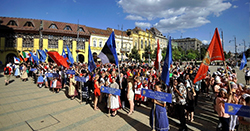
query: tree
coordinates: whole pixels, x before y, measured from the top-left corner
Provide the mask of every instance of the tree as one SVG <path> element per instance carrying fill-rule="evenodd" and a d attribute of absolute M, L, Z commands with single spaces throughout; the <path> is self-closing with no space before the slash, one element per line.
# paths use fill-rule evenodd
<path fill-rule="evenodd" d="M 146 59 L 149 58 L 149 54 L 148 54 L 149 52 L 152 53 L 152 50 L 151 50 L 150 46 L 148 46 L 144 49 L 144 52 L 142 57 L 145 57 Z M 150 55 L 151 55 L 151 54 Z M 151 56 L 150 56 L 151 57 Z"/>
<path fill-rule="evenodd" d="M 196 57 L 198 56 L 194 53 L 189 52 L 187 56 L 187 57 L 189 60 L 194 59 L 198 58 Z"/>
<path fill-rule="evenodd" d="M 172 51 L 172 56 L 173 60 L 176 60 L 174 61 L 181 59 L 182 55 L 181 56 L 181 51 L 178 50 L 178 48 L 174 48 Z"/>
<path fill-rule="evenodd" d="M 138 52 L 138 51 L 135 46 L 132 48 L 130 55 L 129 53 L 129 58 L 132 59 L 132 58 L 136 59 L 137 60 L 135 61 L 140 60 L 140 56 Z"/>

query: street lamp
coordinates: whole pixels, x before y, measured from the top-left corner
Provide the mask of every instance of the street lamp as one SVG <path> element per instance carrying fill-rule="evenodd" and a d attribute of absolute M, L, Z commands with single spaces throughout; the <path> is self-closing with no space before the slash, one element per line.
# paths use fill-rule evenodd
<path fill-rule="evenodd" d="M 236 37 L 234 35 L 234 40 L 230 40 L 229 43 L 232 41 L 236 42 L 235 43 L 235 62 L 237 62 L 237 54 L 236 56 L 237 52 L 237 48 L 236 41 Z"/>

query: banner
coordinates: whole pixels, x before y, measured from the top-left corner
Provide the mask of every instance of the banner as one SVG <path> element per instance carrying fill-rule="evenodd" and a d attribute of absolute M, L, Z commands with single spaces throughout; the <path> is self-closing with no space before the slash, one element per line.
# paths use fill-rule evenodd
<path fill-rule="evenodd" d="M 34 71 L 38 69 L 35 68 L 31 68 L 30 71 Z"/>
<path fill-rule="evenodd" d="M 250 106 L 245 106 L 236 104 L 226 103 L 225 104 L 225 113 L 227 113 L 231 115 L 236 115 L 246 117 L 250 117 Z"/>
<path fill-rule="evenodd" d="M 74 76 L 75 72 L 74 70 L 68 70 L 67 69 L 66 74 L 73 74 Z"/>
<path fill-rule="evenodd" d="M 168 93 L 155 91 L 142 88 L 144 89 L 141 90 L 141 94 L 142 96 L 146 96 L 146 97 L 158 100 L 163 101 L 170 103 L 172 103 L 172 95 Z"/>
<path fill-rule="evenodd" d="M 119 89 L 113 88 L 102 86 L 101 87 L 101 92 L 109 94 L 117 95 L 120 96 L 121 90 Z"/>
<path fill-rule="evenodd" d="M 86 78 L 77 76 L 75 76 L 75 81 L 82 82 L 86 82 Z"/>
<path fill-rule="evenodd" d="M 59 77 L 59 74 L 55 73 L 48 73 L 47 72 L 46 77 Z"/>

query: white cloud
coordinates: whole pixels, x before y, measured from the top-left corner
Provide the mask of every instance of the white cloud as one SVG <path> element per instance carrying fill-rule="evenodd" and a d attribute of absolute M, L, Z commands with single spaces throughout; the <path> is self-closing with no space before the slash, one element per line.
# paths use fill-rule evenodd
<path fill-rule="evenodd" d="M 184 0 L 186 1 L 180 0 L 119 0 L 118 5 L 123 8 L 123 11 L 128 14 L 134 16 L 139 16 L 143 18 L 146 18 L 149 23 L 151 20 L 155 20 L 159 21 L 155 23 L 150 23 L 158 28 L 162 33 L 172 32 L 178 30 L 188 29 L 190 28 L 199 27 L 206 24 L 211 22 L 207 19 L 208 16 L 213 15 L 217 17 L 219 17 L 223 11 L 228 9 L 233 5 L 229 2 L 225 2 L 224 0 Z"/>
<path fill-rule="evenodd" d="M 202 40 L 202 43 L 205 44 L 209 44 L 210 41 L 206 40 Z"/>
<path fill-rule="evenodd" d="M 234 5 L 233 8 L 238 8 L 238 6 Z"/>
<path fill-rule="evenodd" d="M 137 26 L 143 28 L 150 28 L 151 24 L 150 23 L 140 22 L 135 22 L 135 26 Z"/>
<path fill-rule="evenodd" d="M 73 0 L 74 3 L 76 3 L 76 0 Z"/>
<path fill-rule="evenodd" d="M 146 20 L 142 17 L 137 15 L 128 15 L 128 17 L 127 15 L 125 19 L 132 20 Z"/>

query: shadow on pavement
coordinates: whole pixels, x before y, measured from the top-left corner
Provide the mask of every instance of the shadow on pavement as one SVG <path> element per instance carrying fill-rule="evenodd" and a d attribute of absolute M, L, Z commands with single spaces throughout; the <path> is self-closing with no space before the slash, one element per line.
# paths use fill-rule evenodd
<path fill-rule="evenodd" d="M 124 119 L 128 124 L 134 128 L 134 129 L 140 131 L 138 130 L 145 131 L 149 131 L 152 129 L 150 127 L 144 124 L 137 120 L 132 118 L 125 114 L 118 112 L 118 114 L 117 115 Z"/>

